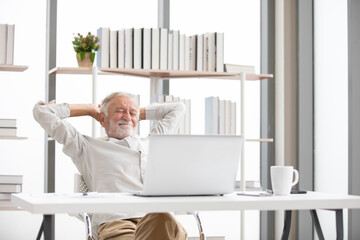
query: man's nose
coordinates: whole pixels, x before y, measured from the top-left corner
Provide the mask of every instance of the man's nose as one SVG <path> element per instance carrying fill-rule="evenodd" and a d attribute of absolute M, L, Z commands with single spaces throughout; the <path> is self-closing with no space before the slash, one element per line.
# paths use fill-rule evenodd
<path fill-rule="evenodd" d="M 124 120 L 129 121 L 131 120 L 131 117 L 129 112 L 124 112 L 123 117 Z"/>

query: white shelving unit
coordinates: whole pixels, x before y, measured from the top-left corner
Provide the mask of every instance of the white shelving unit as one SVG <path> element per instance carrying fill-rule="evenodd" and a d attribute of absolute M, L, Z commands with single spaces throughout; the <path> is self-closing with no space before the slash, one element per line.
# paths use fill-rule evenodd
<path fill-rule="evenodd" d="M 163 79 L 182 78 L 208 78 L 222 80 L 220 79 L 231 80 L 236 80 L 241 81 L 240 98 L 241 120 L 240 134 L 245 136 L 244 116 L 245 102 L 244 98 L 245 86 L 245 81 L 247 80 L 252 81 L 268 79 L 274 76 L 271 74 L 260 74 L 216 72 L 187 71 L 161 70 L 128 69 L 89 67 L 57 67 L 50 70 L 48 74 L 79 74 L 92 75 L 92 90 L 93 88 L 92 96 L 93 104 L 98 104 L 97 93 L 97 79 L 98 75 L 126 75 L 147 78 L 150 80 L 150 97 L 159 93 L 157 90 L 158 82 Z M 240 165 L 240 174 L 241 178 L 240 189 L 244 191 L 245 189 L 245 179 L 241 176 L 245 176 L 245 162 L 244 157 L 245 149 L 243 148 Z M 264 143 L 273 142 L 273 138 L 259 139 L 245 139 L 246 142 L 259 142 Z M 93 120 L 92 131 L 93 136 L 97 136 L 96 120 Z"/>
<path fill-rule="evenodd" d="M 28 69 L 28 66 L 12 65 L 0 65 L 0 71 L 11 72 L 22 72 Z M 17 210 L 21 210 L 21 209 L 12 205 L 11 201 L 5 200 L 0 200 L 0 210 L 4 211 Z M 0 140 L 23 140 L 27 139 L 26 137 L 10 136 L 0 136 Z"/>

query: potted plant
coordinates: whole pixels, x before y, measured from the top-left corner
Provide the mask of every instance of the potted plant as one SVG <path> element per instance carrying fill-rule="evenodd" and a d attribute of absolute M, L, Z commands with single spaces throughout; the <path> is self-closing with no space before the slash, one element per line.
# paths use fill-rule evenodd
<path fill-rule="evenodd" d="M 74 37 L 74 41 L 72 41 L 74 49 L 76 53 L 78 63 L 79 67 L 91 67 L 93 64 L 95 57 L 95 51 L 97 51 L 100 47 L 97 43 L 99 42 L 99 38 L 96 36 L 91 34 L 91 32 L 87 32 L 89 33 L 85 37 L 79 33 Z"/>

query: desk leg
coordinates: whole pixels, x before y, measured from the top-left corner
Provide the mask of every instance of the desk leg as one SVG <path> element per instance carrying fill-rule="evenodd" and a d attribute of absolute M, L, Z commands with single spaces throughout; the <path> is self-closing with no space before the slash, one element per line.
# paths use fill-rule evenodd
<path fill-rule="evenodd" d="M 37 236 L 36 240 L 41 240 L 41 237 L 44 230 L 44 220 L 43 220 L 40 228 Z"/>
<path fill-rule="evenodd" d="M 317 214 L 316 210 L 310 210 L 310 211 L 314 225 L 318 236 L 319 240 L 325 240 L 320 224 Z"/>
<path fill-rule="evenodd" d="M 291 219 L 292 211 L 290 210 L 286 210 L 285 212 L 285 216 L 284 227 L 282 235 L 281 240 L 287 240 L 289 237 L 290 230 L 291 224 Z"/>
<path fill-rule="evenodd" d="M 337 236 L 337 240 L 343 240 L 343 211 L 342 209 L 338 209 L 334 211 L 336 211 L 336 224 Z"/>
<path fill-rule="evenodd" d="M 55 238 L 55 230 L 54 232 L 55 226 L 55 216 L 53 215 L 45 215 L 44 214 L 42 223 L 36 239 L 39 240 L 41 239 L 42 233 L 44 233 L 44 240 L 54 240 Z"/>

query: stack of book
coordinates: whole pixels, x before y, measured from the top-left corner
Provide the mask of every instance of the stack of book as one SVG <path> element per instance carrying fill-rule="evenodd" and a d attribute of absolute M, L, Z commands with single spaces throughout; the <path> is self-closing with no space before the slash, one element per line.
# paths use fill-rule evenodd
<path fill-rule="evenodd" d="M 180 134 L 191 134 L 191 99 L 182 99 L 179 97 L 174 96 L 170 95 L 155 95 L 151 97 L 151 102 L 152 104 L 157 103 L 176 102 L 182 102 L 186 107 L 186 112 L 184 117 L 180 125 L 177 133 Z M 152 129 L 155 125 L 156 125 L 157 121 L 152 121 L 150 125 Z"/>
<path fill-rule="evenodd" d="M 14 61 L 14 39 L 15 25 L 11 24 L 0 24 L 0 65 L 2 64 L 13 65 Z"/>
<path fill-rule="evenodd" d="M 17 135 L 16 119 L 4 119 L 0 118 L 0 136 L 9 136 L 13 137 Z"/>
<path fill-rule="evenodd" d="M 205 134 L 236 134 L 236 103 L 229 100 L 221 100 L 217 97 L 212 96 L 205 99 Z"/>
<path fill-rule="evenodd" d="M 97 66 L 104 68 L 137 69 L 141 69 L 193 71 L 224 72 L 224 33 L 218 33 L 216 32 L 192 35 L 180 34 L 180 30 L 170 30 L 162 28 L 132 28 L 117 30 L 112 30 L 106 27 L 102 27 L 97 30 L 97 34 L 100 40 L 100 48 L 97 53 Z"/>
<path fill-rule="evenodd" d="M 22 190 L 23 176 L 21 175 L 0 175 L 0 200 L 10 200 L 11 198 L 11 193 L 20 193 Z"/>

